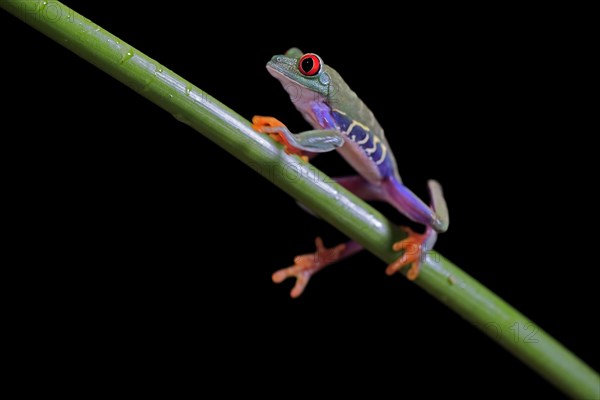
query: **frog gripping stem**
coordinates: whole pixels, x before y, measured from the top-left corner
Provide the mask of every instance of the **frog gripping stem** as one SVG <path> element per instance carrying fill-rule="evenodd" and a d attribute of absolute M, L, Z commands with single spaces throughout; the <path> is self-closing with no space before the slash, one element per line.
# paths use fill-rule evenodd
<path fill-rule="evenodd" d="M 294 258 L 294 265 L 279 270 L 272 274 L 272 280 L 276 283 L 280 283 L 288 278 L 293 277 L 297 278 L 295 284 L 290 293 L 291 298 L 297 298 L 303 293 L 312 275 L 329 265 L 349 257 L 363 250 L 363 246 L 352 240 L 334 247 L 330 248 L 325 247 L 321 238 L 317 237 L 315 240 L 316 250 L 314 253 L 299 255 Z"/>
<path fill-rule="evenodd" d="M 402 268 L 411 265 L 406 275 L 409 280 L 414 280 L 419 276 L 421 261 L 428 251 L 432 249 L 437 237 L 437 233 L 429 227 L 424 234 L 420 234 L 416 233 L 407 227 L 401 227 L 408 234 L 407 238 L 397 242 L 392 246 L 394 251 L 399 251 L 403 250 L 402 256 L 392 263 L 386 269 L 386 274 L 391 275 L 397 272 Z"/>
<path fill-rule="evenodd" d="M 273 117 L 261 116 L 256 115 L 252 119 L 252 126 L 255 131 L 268 134 L 272 138 L 283 145 L 286 153 L 289 154 L 296 154 L 306 162 L 307 162 L 309 157 L 302 150 L 297 148 L 290 144 L 282 130 L 287 130 L 285 125 L 277 119 Z"/>
<path fill-rule="evenodd" d="M 401 228 L 407 233 L 408 237 L 393 244 L 393 251 L 399 251 L 403 250 L 403 254 L 394 262 L 389 265 L 386 270 L 387 275 L 391 275 L 397 272 L 402 268 L 411 265 L 406 275 L 409 280 L 414 280 L 419 276 L 421 262 L 430 250 L 432 250 L 436 242 L 438 233 L 444 232 L 448 229 L 449 223 L 449 216 L 447 207 L 440 184 L 434 180 L 429 180 L 428 184 L 431 200 L 431 207 L 424 210 L 424 204 L 406 188 L 398 189 L 401 184 L 397 182 L 393 183 L 395 189 L 392 194 L 396 196 L 402 193 L 402 199 L 395 198 L 396 204 L 400 204 L 406 215 L 417 222 L 423 223 L 426 227 L 425 233 L 419 234 L 406 227 Z"/>

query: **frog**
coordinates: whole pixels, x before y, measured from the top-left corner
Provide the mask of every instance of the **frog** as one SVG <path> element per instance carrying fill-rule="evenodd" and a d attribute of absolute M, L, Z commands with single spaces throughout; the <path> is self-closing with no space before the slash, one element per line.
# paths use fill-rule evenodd
<path fill-rule="evenodd" d="M 274 55 L 266 65 L 267 71 L 280 82 L 295 107 L 313 129 L 293 134 L 281 121 L 273 117 L 256 115 L 252 118 L 253 128 L 257 131 L 269 135 L 282 144 L 287 153 L 297 155 L 307 162 L 318 154 L 336 150 L 357 174 L 332 178 L 335 182 L 365 201 L 382 201 L 388 203 L 410 220 L 424 226 L 424 232 L 419 233 L 406 226 L 400 228 L 406 232 L 406 237 L 391 244 L 395 252 L 403 251 L 396 260 L 388 265 L 385 271 L 389 276 L 408 267 L 405 275 L 410 280 L 417 280 L 425 256 L 433 249 L 439 234 L 447 231 L 449 224 L 448 209 L 441 185 L 436 179 L 427 180 L 430 198 L 429 206 L 402 182 L 395 157 L 382 128 L 374 114 L 349 86 L 335 69 L 324 63 L 322 57 L 315 53 L 303 53 L 298 47 L 292 47 L 283 54 Z M 315 240 L 316 252 L 295 256 L 293 265 L 276 271 L 272 275 L 272 280 L 278 284 L 289 278 L 297 279 L 290 293 L 293 298 L 299 297 L 304 291 L 311 277 L 324 267 L 349 257 L 363 250 L 363 246 L 352 240 L 330 248 L 326 247 L 318 236 Z"/>

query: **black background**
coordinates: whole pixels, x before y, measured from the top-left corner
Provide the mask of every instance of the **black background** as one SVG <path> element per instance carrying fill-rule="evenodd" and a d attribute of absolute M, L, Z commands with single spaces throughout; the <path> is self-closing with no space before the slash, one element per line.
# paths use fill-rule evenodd
<path fill-rule="evenodd" d="M 0 127 L 10 161 L 6 169 L 4 194 L 11 205 L 6 211 L 17 219 L 9 246 L 18 251 L 17 271 L 26 271 L 15 304 L 27 304 L 27 314 L 53 331 L 76 329 L 76 337 L 118 360 L 128 359 L 131 367 L 203 381 L 203 390 L 226 378 L 248 392 L 287 394 L 305 390 L 343 394 L 364 391 L 399 394 L 412 389 L 428 395 L 563 397 L 553 387 L 457 315 L 400 276 L 386 277 L 383 263 L 366 252 L 318 273 L 300 299 L 289 299 L 290 281 L 277 286 L 270 281 L 272 271 L 290 265 L 294 255 L 312 251 L 316 234 L 329 246 L 345 240 L 342 234 L 299 209 L 291 198 L 193 129 L 2 10 L 4 102 Z M 599 365 L 596 342 L 597 282 L 589 277 L 598 266 L 592 239 L 585 229 L 596 224 L 590 138 L 580 122 L 585 113 L 575 93 L 578 67 L 560 23 L 540 23 L 540 16 L 472 10 L 389 10 L 366 7 L 343 17 L 332 8 L 315 5 L 295 14 L 254 5 L 246 10 L 223 3 L 211 11 L 199 5 L 135 2 L 114 7 L 97 2 L 67 1 L 67 5 L 206 91 L 248 119 L 256 114 L 276 116 L 295 132 L 308 128 L 278 83 L 264 70 L 266 60 L 292 46 L 318 53 L 335 68 L 376 114 L 395 153 L 404 183 L 426 199 L 425 180 L 433 177 L 443 183 L 452 221 L 450 230 L 439 239 L 436 249 L 530 318 L 596 369 Z M 336 153 L 319 156 L 313 163 L 333 177 L 353 172 Z M 406 221 L 389 207 L 376 206 L 397 222 Z M 239 9 L 238 21 L 227 15 Z"/>

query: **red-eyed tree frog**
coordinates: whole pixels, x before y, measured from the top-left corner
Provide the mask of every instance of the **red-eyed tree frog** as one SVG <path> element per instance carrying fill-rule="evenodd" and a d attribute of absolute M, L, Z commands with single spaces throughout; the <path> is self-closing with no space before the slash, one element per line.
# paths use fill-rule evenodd
<path fill-rule="evenodd" d="M 359 175 L 334 178 L 336 182 L 362 199 L 388 202 L 409 219 L 425 226 L 425 233 L 419 234 L 406 227 L 407 238 L 393 244 L 394 251 L 404 250 L 403 254 L 385 270 L 388 275 L 398 272 L 401 268 L 411 265 L 406 275 L 411 281 L 418 277 L 422 257 L 433 248 L 438 234 L 447 230 L 449 222 L 447 207 L 440 184 L 432 179 L 428 181 L 432 206 L 427 205 L 402 183 L 394 156 L 390 149 L 382 128 L 373 114 L 349 87 L 335 70 L 324 64 L 322 59 L 314 53 L 303 54 L 298 48 L 292 48 L 283 55 L 275 55 L 266 65 L 268 72 L 279 81 L 289 94 L 293 104 L 314 129 L 296 134 L 291 133 L 281 122 L 272 117 L 254 116 L 253 121 L 254 129 L 272 136 L 284 145 L 288 153 L 298 154 L 304 158 L 320 153 L 335 150 L 357 171 Z M 324 247 L 322 239 L 316 238 L 316 253 L 297 256 L 294 260 L 294 265 L 277 271 L 271 277 L 278 284 L 289 277 L 296 277 L 296 282 L 291 292 L 292 297 L 301 296 L 311 276 L 325 266 L 354 254 L 362 249 L 361 245 L 353 241 L 330 248 Z"/>

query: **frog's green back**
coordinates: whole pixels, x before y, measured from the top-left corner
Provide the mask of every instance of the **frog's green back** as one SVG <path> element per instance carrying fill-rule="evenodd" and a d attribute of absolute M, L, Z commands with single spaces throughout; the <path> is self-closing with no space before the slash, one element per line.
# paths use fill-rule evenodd
<path fill-rule="evenodd" d="M 386 148 L 390 148 L 384 133 L 383 129 L 375 117 L 373 113 L 349 86 L 345 82 L 337 71 L 325 64 L 325 72 L 329 74 L 331 79 L 329 95 L 327 97 L 327 101 L 331 108 L 344 113 L 346 117 L 368 127 L 371 134 L 377 136 Z M 388 157 L 391 162 L 395 177 L 400 183 L 401 180 L 394 155 L 388 151 Z"/>
<path fill-rule="evenodd" d="M 331 79 L 329 92 L 327 99 L 328 104 L 334 109 L 340 110 L 344 113 L 351 119 L 359 122 L 369 127 L 371 131 L 382 139 L 384 138 L 384 131 L 372 112 L 342 78 L 340 74 L 334 69 L 325 64 L 324 69 Z"/>

